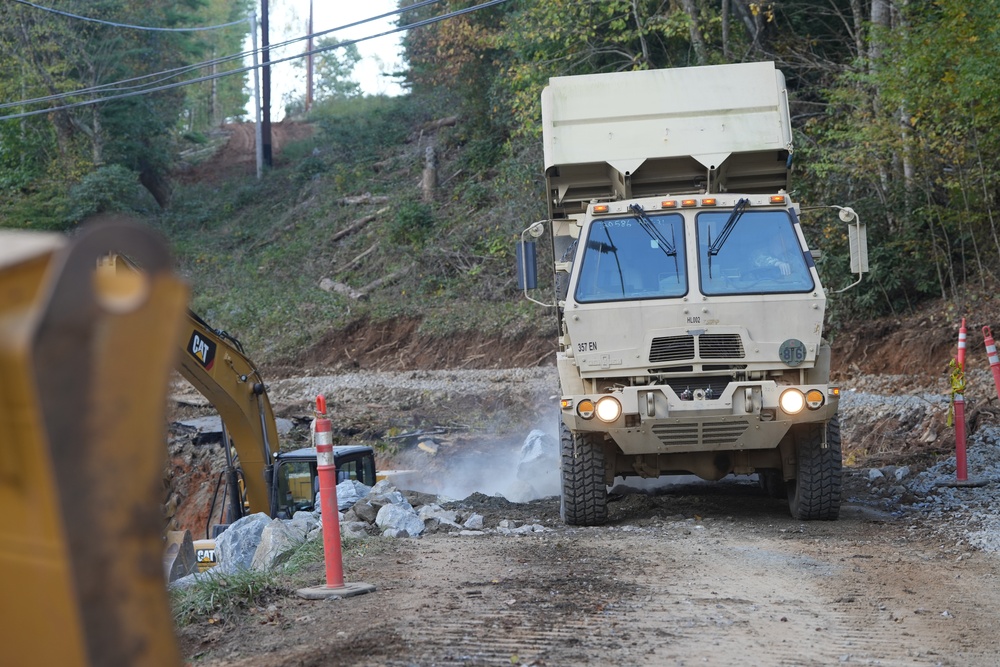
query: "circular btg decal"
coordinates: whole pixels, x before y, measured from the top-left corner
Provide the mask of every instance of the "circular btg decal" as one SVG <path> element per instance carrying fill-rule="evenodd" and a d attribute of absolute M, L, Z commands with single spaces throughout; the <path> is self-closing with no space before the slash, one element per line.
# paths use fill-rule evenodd
<path fill-rule="evenodd" d="M 788 339 L 781 344 L 779 348 L 779 357 L 782 362 L 789 366 L 794 367 L 799 365 L 805 361 L 806 357 L 806 347 L 802 342 L 796 339 Z"/>

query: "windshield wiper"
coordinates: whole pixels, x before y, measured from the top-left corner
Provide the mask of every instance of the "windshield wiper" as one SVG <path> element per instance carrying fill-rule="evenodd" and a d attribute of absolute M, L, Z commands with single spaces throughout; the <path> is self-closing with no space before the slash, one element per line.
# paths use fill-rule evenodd
<path fill-rule="evenodd" d="M 708 250 L 708 256 L 711 257 L 717 255 L 733 230 L 749 204 L 748 198 L 741 198 L 736 204 L 732 212 L 719 235 L 714 242 L 712 242 Z"/>
<path fill-rule="evenodd" d="M 640 225 L 658 245 L 666 255 L 676 257 L 676 250 L 673 244 L 667 240 L 645 212 L 641 205 L 637 204 L 630 204 L 629 209 L 633 213 Z"/>
<path fill-rule="evenodd" d="M 712 258 L 718 254 L 748 206 L 750 201 L 746 198 L 742 198 L 738 200 L 718 237 L 713 241 L 711 241 L 707 252 L 709 277 L 713 277 L 712 272 Z"/>

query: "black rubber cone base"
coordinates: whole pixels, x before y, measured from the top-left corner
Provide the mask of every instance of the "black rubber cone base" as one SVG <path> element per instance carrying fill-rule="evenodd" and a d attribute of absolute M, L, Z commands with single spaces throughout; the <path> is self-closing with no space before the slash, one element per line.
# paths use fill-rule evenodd
<path fill-rule="evenodd" d="M 359 583 L 346 583 L 341 587 L 335 587 L 319 586 L 300 589 L 296 591 L 299 596 L 306 599 L 316 600 L 346 598 L 369 593 L 375 591 L 376 587 L 372 584 L 357 582 Z"/>
<path fill-rule="evenodd" d="M 935 485 L 938 486 L 943 486 L 955 488 L 969 488 L 980 487 L 988 485 L 993 480 L 987 479 L 971 477 L 965 480 L 954 480 L 946 482 L 940 482 Z"/>

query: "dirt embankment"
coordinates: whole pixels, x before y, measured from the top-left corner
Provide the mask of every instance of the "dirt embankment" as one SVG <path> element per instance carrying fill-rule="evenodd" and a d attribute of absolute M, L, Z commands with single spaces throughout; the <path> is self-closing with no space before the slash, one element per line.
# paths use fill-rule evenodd
<path fill-rule="evenodd" d="M 243 175 L 256 173 L 256 125 L 252 123 L 228 123 L 210 133 L 206 146 L 189 149 L 182 154 L 182 161 L 174 167 L 173 177 L 181 181 L 192 183 L 197 182 L 218 183 Z M 289 143 L 311 137 L 315 130 L 313 125 L 284 119 L 281 123 L 271 123 L 271 136 L 272 158 L 280 162 L 282 151 Z"/>

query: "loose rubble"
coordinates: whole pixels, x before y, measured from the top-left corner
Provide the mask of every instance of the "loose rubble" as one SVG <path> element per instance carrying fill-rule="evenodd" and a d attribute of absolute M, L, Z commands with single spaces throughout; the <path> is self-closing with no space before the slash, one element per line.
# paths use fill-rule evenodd
<path fill-rule="evenodd" d="M 841 403 L 841 412 L 845 425 L 845 441 L 859 441 L 876 430 L 873 425 L 890 424 L 895 437 L 928 445 L 939 444 L 943 451 L 935 461 L 920 471 L 909 465 L 886 465 L 864 471 L 867 498 L 849 497 L 844 500 L 867 503 L 883 511 L 920 522 L 954 546 L 955 550 L 977 549 L 985 551 L 1000 551 L 1000 505 L 995 492 L 1000 479 L 1000 426 L 988 424 L 976 428 L 975 419 L 967 419 L 970 424 L 966 445 L 966 477 L 978 486 L 959 485 L 953 429 L 948 426 L 949 396 L 944 393 L 916 392 L 909 395 L 891 395 L 875 393 L 880 386 L 884 391 L 893 379 L 886 377 L 877 385 L 873 377 L 868 379 L 865 392 L 845 391 Z M 978 385 L 992 389 L 992 379 L 988 386 L 980 376 Z"/>
<path fill-rule="evenodd" d="M 378 538 L 417 538 L 425 534 L 446 533 L 461 537 L 493 535 L 516 536 L 546 532 L 553 529 L 537 523 L 525 523 L 510 519 L 502 519 L 490 524 L 482 514 L 461 508 L 462 503 L 417 492 L 403 492 L 386 479 L 371 487 L 353 480 L 347 480 L 337 485 L 338 517 L 342 539 Z M 297 511 L 291 520 L 271 519 L 264 512 L 244 517 L 227 528 L 216 540 L 217 566 L 211 570 L 179 579 L 170 585 L 184 587 L 207 577 L 229 574 L 242 570 L 270 570 L 282 567 L 302 542 L 322 537 L 322 513 L 318 510 L 314 512 Z M 459 505 L 454 510 L 448 505 Z"/>

